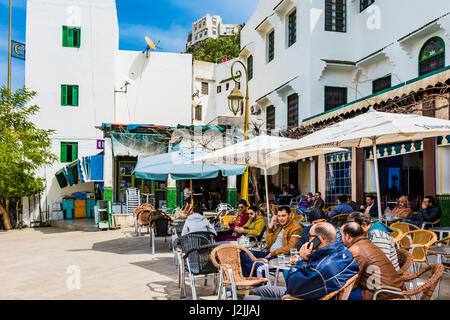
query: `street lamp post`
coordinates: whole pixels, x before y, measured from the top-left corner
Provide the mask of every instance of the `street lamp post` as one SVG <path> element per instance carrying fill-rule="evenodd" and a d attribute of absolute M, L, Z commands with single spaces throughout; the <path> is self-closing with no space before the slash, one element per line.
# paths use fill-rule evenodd
<path fill-rule="evenodd" d="M 236 116 L 240 111 L 242 115 L 243 103 L 244 97 L 238 87 L 238 84 L 242 78 L 242 74 L 241 70 L 237 70 L 234 74 L 234 68 L 237 62 L 241 65 L 245 72 L 246 78 L 246 88 L 244 116 L 244 139 L 248 141 L 248 124 L 249 120 L 248 107 L 249 98 L 248 89 L 248 72 L 246 67 L 239 59 L 232 64 L 231 69 L 231 76 L 235 83 L 236 87 L 232 91 L 228 97 L 228 104 L 229 108 L 235 116 Z M 249 203 L 248 190 L 248 166 L 246 170 L 242 176 L 241 185 L 241 199 L 245 199 Z"/>

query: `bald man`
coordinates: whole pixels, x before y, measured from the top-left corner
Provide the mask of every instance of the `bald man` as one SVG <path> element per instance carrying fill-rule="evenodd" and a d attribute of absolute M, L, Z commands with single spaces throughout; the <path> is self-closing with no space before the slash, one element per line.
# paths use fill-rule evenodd
<path fill-rule="evenodd" d="M 290 268 L 286 281 L 287 287 L 262 286 L 253 290 L 254 295 L 245 296 L 244 300 L 280 300 L 283 295 L 288 295 L 303 299 L 319 299 L 331 292 L 340 289 L 346 282 L 350 278 L 359 272 L 359 268 L 351 253 L 342 243 L 336 241 L 336 230 L 334 226 L 326 222 L 316 223 L 311 229 L 309 236 L 309 241 L 302 246 L 300 250 L 298 260 L 294 266 Z"/>

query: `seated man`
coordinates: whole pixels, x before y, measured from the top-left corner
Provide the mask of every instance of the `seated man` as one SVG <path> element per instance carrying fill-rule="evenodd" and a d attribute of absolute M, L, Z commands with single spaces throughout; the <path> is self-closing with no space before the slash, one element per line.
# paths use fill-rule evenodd
<path fill-rule="evenodd" d="M 329 213 L 329 220 L 331 221 L 334 216 L 341 214 L 351 214 L 353 211 L 352 207 L 347 203 L 347 196 L 340 196 L 337 201 L 338 201 L 338 205 Z"/>
<path fill-rule="evenodd" d="M 311 207 L 309 208 L 317 208 L 321 210 L 324 208 L 325 204 L 324 200 L 321 197 L 321 192 L 316 192 L 315 194 L 315 198 Z"/>
<path fill-rule="evenodd" d="M 297 262 L 289 271 L 286 281 L 286 287 L 262 286 L 252 290 L 253 295 L 246 296 L 244 300 L 277 300 L 281 299 L 283 295 L 289 295 L 303 299 L 319 299 L 329 293 L 342 288 L 346 281 L 359 272 L 359 267 L 349 250 L 340 242 L 336 242 L 336 231 L 334 226 L 329 223 L 323 222 L 312 225 L 310 232 L 310 241 L 302 246 L 299 254 L 301 258 Z"/>
<path fill-rule="evenodd" d="M 249 220 L 241 227 L 235 227 L 233 235 L 224 237 L 221 241 L 234 241 L 238 239 L 243 235 L 251 236 L 255 236 L 257 237 L 261 235 L 266 225 L 266 220 L 264 216 L 260 215 L 259 209 L 255 206 L 251 206 L 248 211 L 249 215 Z"/>
<path fill-rule="evenodd" d="M 228 223 L 229 227 L 229 229 L 225 231 L 219 231 L 217 237 L 216 236 L 216 241 L 227 241 L 228 237 L 232 236 L 234 231 L 236 227 L 241 227 L 246 224 L 249 218 L 249 214 L 247 210 L 248 206 L 248 202 L 244 199 L 240 199 L 238 203 L 238 215 Z"/>
<path fill-rule="evenodd" d="M 359 211 L 360 206 L 348 196 L 347 197 L 347 203 L 352 207 L 353 211 L 354 212 Z"/>
<path fill-rule="evenodd" d="M 283 206 L 278 209 L 278 214 L 273 216 L 268 228 L 266 236 L 266 251 L 251 251 L 256 258 L 261 258 L 272 259 L 281 254 L 290 254 L 290 249 L 295 248 L 300 238 L 303 227 L 292 220 L 290 213 L 290 208 Z M 242 271 L 244 276 L 250 276 L 251 269 L 254 262 L 249 258 L 247 254 L 241 253 L 241 259 Z M 263 277 L 263 263 L 256 263 L 255 268 L 258 277 Z"/>
<path fill-rule="evenodd" d="M 349 249 L 361 270 L 357 289 L 353 291 L 349 299 L 352 300 L 372 300 L 374 292 L 381 286 L 388 286 L 400 289 L 404 289 L 404 285 L 403 281 L 386 255 L 374 244 L 365 237 L 362 227 L 356 222 L 347 222 L 341 228 L 342 239 L 345 246 Z M 398 295 L 384 293 L 379 295 L 380 299 L 398 298 Z"/>
<path fill-rule="evenodd" d="M 376 201 L 376 199 L 374 195 L 367 195 L 366 198 L 366 206 L 362 205 L 361 204 L 360 211 L 366 214 L 372 216 L 370 217 L 377 218 L 378 216 L 378 207 Z"/>
<path fill-rule="evenodd" d="M 189 233 L 196 232 L 210 232 L 214 234 L 215 235 L 217 235 L 217 233 L 213 226 L 210 223 L 207 218 L 203 216 L 203 212 L 202 208 L 196 208 L 194 213 L 188 216 L 183 227 L 181 235 L 183 236 Z"/>
<path fill-rule="evenodd" d="M 382 250 L 393 265 L 396 270 L 400 269 L 396 249 L 393 237 L 391 235 L 394 231 L 394 230 L 380 222 L 372 222 L 369 216 L 363 213 L 359 212 L 354 212 L 348 217 L 347 222 L 356 222 L 363 228 L 364 234 L 368 239 Z"/>
<path fill-rule="evenodd" d="M 409 221 L 408 219 L 403 221 L 416 225 L 421 228 L 424 221 L 425 222 L 434 222 L 441 218 L 441 208 L 436 205 L 435 197 L 431 196 L 425 196 L 422 203 L 422 207 L 417 214 L 412 216 Z"/>

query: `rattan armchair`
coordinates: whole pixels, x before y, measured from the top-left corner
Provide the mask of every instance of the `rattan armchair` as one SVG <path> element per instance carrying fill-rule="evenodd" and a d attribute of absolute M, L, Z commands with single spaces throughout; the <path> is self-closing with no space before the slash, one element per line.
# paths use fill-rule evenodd
<path fill-rule="evenodd" d="M 348 279 L 344 286 L 337 290 L 330 293 L 319 299 L 320 300 L 330 300 L 336 297 L 338 301 L 339 300 L 348 300 L 349 297 L 353 288 L 357 281 L 359 276 L 359 274 L 357 274 Z M 282 300 L 304 300 L 299 298 L 298 298 L 288 295 L 282 296 Z"/>
<path fill-rule="evenodd" d="M 340 227 L 346 222 L 348 217 L 351 214 L 338 214 L 330 218 L 330 223 L 338 227 Z"/>
<path fill-rule="evenodd" d="M 254 263 L 253 263 L 250 275 L 252 276 L 256 261 L 264 263 L 266 277 L 269 273 L 268 260 L 266 259 L 256 258 L 248 249 L 236 244 L 223 244 L 213 249 L 210 255 L 211 260 L 214 266 L 220 270 L 219 277 L 219 282 L 218 299 L 226 299 L 227 296 L 226 289 L 230 287 L 232 294 L 232 299 L 237 301 L 237 290 L 248 290 L 257 286 L 268 283 L 270 286 L 270 281 L 268 278 L 254 277 L 250 276 L 246 277 L 243 276 L 242 271 L 240 253 L 243 252 L 247 254 Z"/>
<path fill-rule="evenodd" d="M 425 283 L 418 287 L 411 290 L 400 290 L 396 288 L 386 286 L 382 286 L 378 288 L 376 292 L 374 293 L 373 300 L 377 300 L 379 294 L 383 293 L 387 293 L 400 296 L 397 298 L 403 300 L 407 299 L 411 299 L 411 297 L 416 296 L 418 300 L 431 300 L 437 284 L 442 276 L 444 272 L 444 267 L 442 264 L 434 263 L 427 266 L 414 274 L 406 274 L 401 277 L 405 281 L 411 281 L 416 279 L 426 272 L 430 272 L 429 277 Z"/>
<path fill-rule="evenodd" d="M 424 227 L 430 226 L 432 227 L 439 226 L 439 224 L 441 220 L 441 218 L 439 218 L 439 219 L 433 222 L 429 222 L 425 221 L 423 222 L 421 228 L 424 229 L 426 228 Z"/>
<path fill-rule="evenodd" d="M 410 251 L 413 256 L 414 263 L 428 263 L 427 256 L 427 252 L 428 248 L 434 244 L 437 240 L 437 236 L 434 232 L 427 230 L 423 230 L 419 229 L 419 230 L 408 231 L 401 236 L 399 240 L 402 248 Z M 409 244 L 405 246 L 402 245 L 402 239 L 409 239 Z"/>
<path fill-rule="evenodd" d="M 403 249 L 397 249 L 397 255 L 400 268 L 397 271 L 400 276 L 402 276 L 406 273 L 407 273 L 411 266 L 412 266 L 414 258 L 412 254 L 408 251 Z"/>

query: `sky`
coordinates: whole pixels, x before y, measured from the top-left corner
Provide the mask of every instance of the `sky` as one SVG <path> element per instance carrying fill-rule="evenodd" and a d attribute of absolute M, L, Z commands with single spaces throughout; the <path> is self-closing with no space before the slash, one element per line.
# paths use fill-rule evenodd
<path fill-rule="evenodd" d="M 188 34 L 191 30 L 192 23 L 208 13 L 212 15 L 216 14 L 221 16 L 225 24 L 238 24 L 247 22 L 256 8 L 259 0 L 229 0 L 225 1 L 213 0 L 116 0 L 120 36 L 119 49 L 124 50 L 145 50 L 144 36 L 148 36 L 156 43 L 160 41 L 158 46 L 162 51 L 173 52 L 183 52 Z M 7 86 L 8 50 L 8 40 L 9 0 L 0 0 L 0 86 Z M 25 43 L 26 35 L 26 0 L 12 0 L 12 40 Z M 24 83 L 25 61 L 12 58 L 12 90 L 22 87 Z"/>

